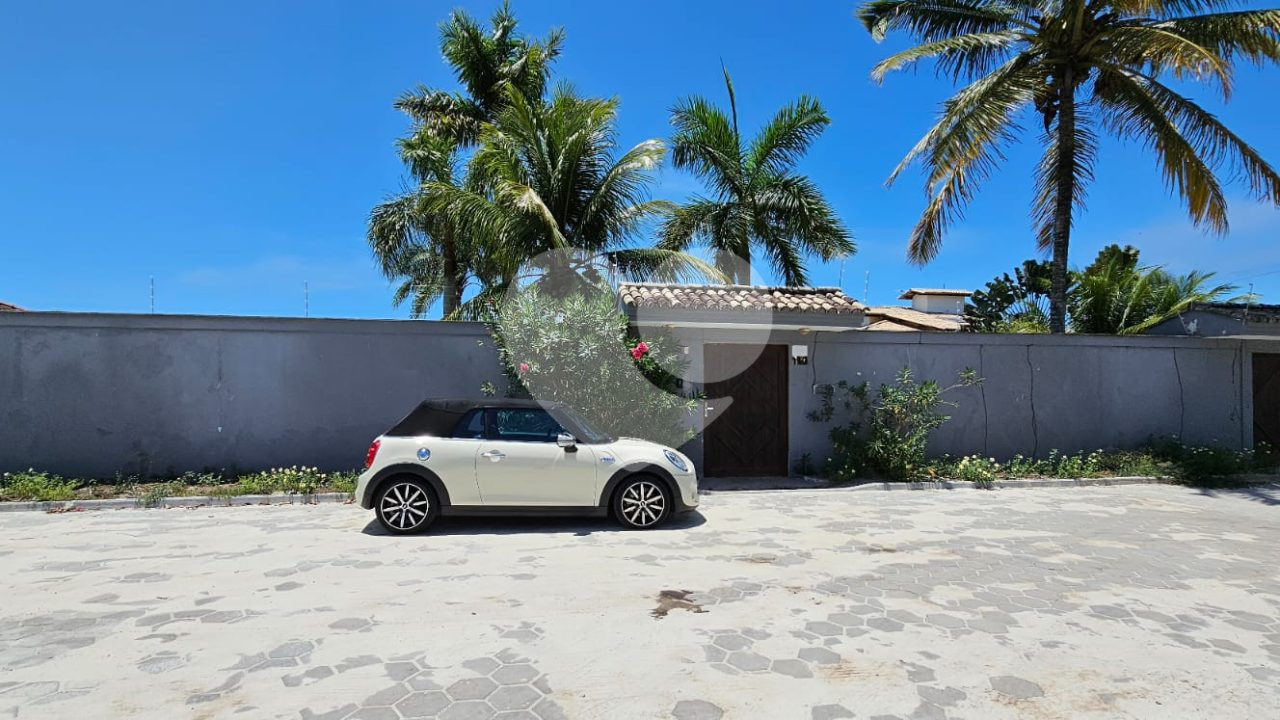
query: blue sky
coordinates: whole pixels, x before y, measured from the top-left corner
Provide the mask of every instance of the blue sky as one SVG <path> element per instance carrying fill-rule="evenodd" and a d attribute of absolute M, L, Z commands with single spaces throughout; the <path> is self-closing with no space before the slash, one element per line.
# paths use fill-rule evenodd
<path fill-rule="evenodd" d="M 406 317 L 408 309 L 391 306 L 389 285 L 375 269 L 362 236 L 368 209 L 401 186 L 402 174 L 392 144 L 408 124 L 390 105 L 397 94 L 418 84 L 453 87 L 437 47 L 436 26 L 456 3 L 342 1 L 177 3 L 136 0 L 116 3 L 51 1 L 0 5 L 0 299 L 41 310 L 147 312 L 150 278 L 155 277 L 157 312 L 301 316 L 308 282 L 313 317 Z M 568 39 L 557 73 L 583 93 L 620 97 L 620 141 L 628 145 L 669 135 L 668 111 L 676 97 L 699 93 L 722 100 L 721 61 L 733 72 L 744 128 L 756 128 L 781 104 L 804 92 L 821 97 L 834 122 L 800 167 L 821 185 L 856 238 L 860 252 L 843 262 L 843 286 L 850 294 L 886 304 L 910 286 L 976 287 L 1035 253 L 1027 208 L 1036 149 L 1032 131 L 948 236 L 940 258 L 922 269 L 905 262 L 906 238 L 925 200 L 918 175 L 906 175 L 890 190 L 882 181 L 928 126 L 951 85 L 926 71 L 896 75 L 878 87 L 867 78 L 871 65 L 900 44 L 875 44 L 853 19 L 854 2 L 654 1 L 643 3 L 525 0 L 514 3 L 525 32 L 539 34 L 563 25 Z M 1194 229 L 1164 187 L 1152 157 L 1139 147 L 1106 140 L 1086 212 L 1077 225 L 1071 260 L 1081 266 L 1109 241 L 1137 244 L 1146 260 L 1180 272 L 1204 268 L 1280 303 L 1280 213 L 1252 202 L 1239 184 L 1230 185 L 1232 233 L 1224 239 Z M 1226 106 L 1204 90 L 1190 90 L 1273 163 L 1280 163 L 1276 84 L 1280 70 L 1241 67 L 1234 97 Z M 696 180 L 669 168 L 661 171 L 659 195 L 678 198 L 698 189 Z M 809 264 L 814 284 L 837 285 L 841 263 Z M 466 2 L 460 5 L 486 18 L 495 2 Z"/>

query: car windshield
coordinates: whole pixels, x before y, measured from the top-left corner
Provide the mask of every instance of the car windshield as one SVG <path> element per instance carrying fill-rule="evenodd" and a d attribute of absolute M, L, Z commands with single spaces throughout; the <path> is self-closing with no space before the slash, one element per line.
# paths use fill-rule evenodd
<path fill-rule="evenodd" d="M 551 414 L 561 420 L 562 424 L 574 427 L 576 431 L 577 440 L 585 444 L 600 444 L 610 442 L 614 439 L 606 433 L 596 428 L 584 417 L 577 411 L 567 407 L 558 407 L 551 409 Z"/>

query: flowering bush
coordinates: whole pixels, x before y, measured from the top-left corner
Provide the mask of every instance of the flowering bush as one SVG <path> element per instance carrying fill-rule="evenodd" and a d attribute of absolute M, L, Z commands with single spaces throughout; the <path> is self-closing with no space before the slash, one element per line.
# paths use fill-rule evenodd
<path fill-rule="evenodd" d="M 640 339 L 629 334 L 627 318 L 618 311 L 613 291 L 584 287 L 560 296 L 531 287 L 507 299 L 491 329 L 507 379 L 507 396 L 567 403 L 609 435 L 638 437 L 678 447 L 694 435 L 689 418 L 696 401 L 682 395 L 679 376 L 687 366 L 687 359 L 676 343 L 660 333 Z M 496 393 L 497 389 L 490 386 L 482 388 L 486 393 Z"/>
<path fill-rule="evenodd" d="M 318 488 L 328 483 L 330 475 L 320 472 L 316 467 L 298 466 L 285 468 L 275 468 L 250 475 L 242 476 L 239 480 L 241 494 L 271 494 L 277 492 L 283 492 L 289 494 L 314 494 Z"/>

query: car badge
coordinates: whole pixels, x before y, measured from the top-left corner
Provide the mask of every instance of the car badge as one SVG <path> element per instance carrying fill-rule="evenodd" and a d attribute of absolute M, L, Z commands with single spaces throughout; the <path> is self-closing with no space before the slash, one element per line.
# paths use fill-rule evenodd
<path fill-rule="evenodd" d="M 425 448 L 420 448 L 417 452 L 417 456 L 419 459 L 424 461 L 429 459 L 431 453 L 429 449 L 424 447 Z"/>
<path fill-rule="evenodd" d="M 601 456 L 601 462 L 605 464 L 612 464 L 615 460 L 614 456 L 606 455 Z"/>

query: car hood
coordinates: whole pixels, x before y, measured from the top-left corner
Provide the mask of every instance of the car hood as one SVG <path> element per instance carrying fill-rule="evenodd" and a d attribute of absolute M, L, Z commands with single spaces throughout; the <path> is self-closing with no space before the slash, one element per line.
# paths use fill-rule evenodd
<path fill-rule="evenodd" d="M 622 464 L 638 461 L 645 461 L 659 464 L 663 467 L 675 472 L 677 469 L 670 466 L 663 454 L 665 450 L 674 450 L 668 446 L 642 439 L 622 437 L 617 439 L 610 443 L 600 446 L 598 452 L 614 455 Z M 692 468 L 692 462 L 684 455 L 687 464 Z M 682 456 L 683 452 L 675 451 Z"/>

